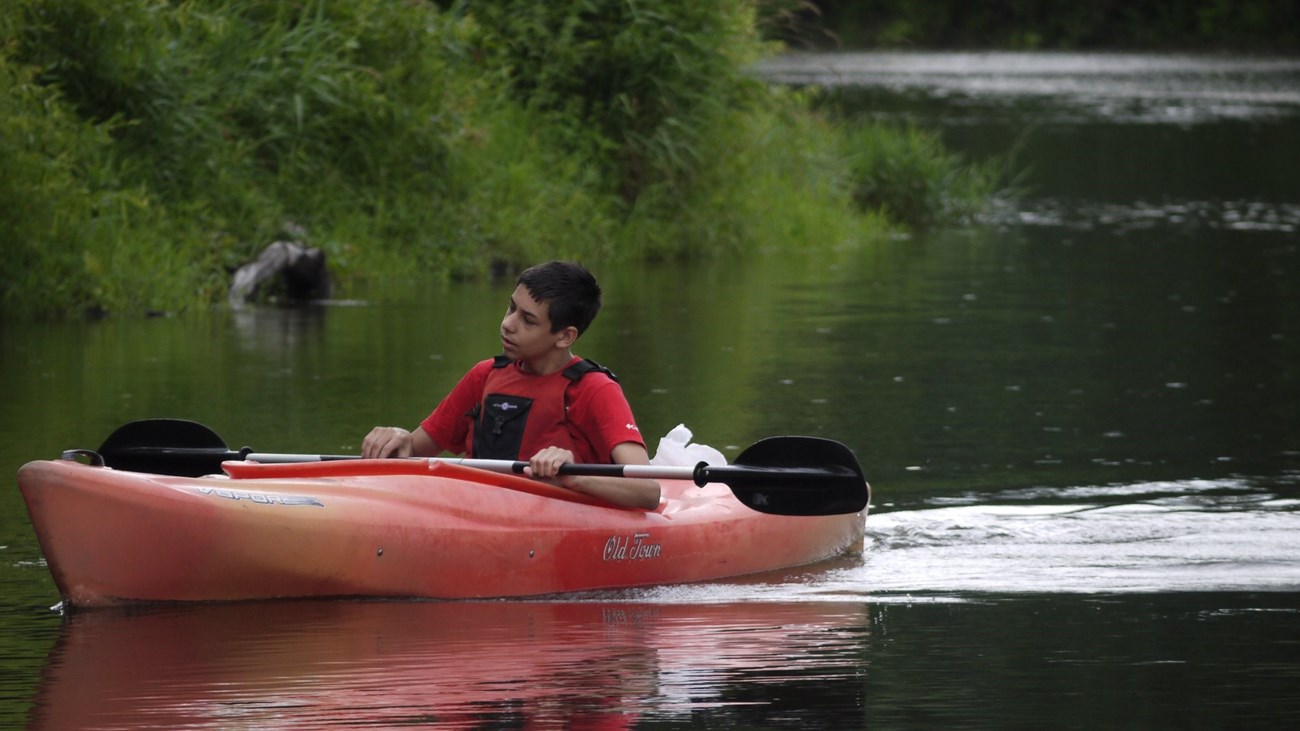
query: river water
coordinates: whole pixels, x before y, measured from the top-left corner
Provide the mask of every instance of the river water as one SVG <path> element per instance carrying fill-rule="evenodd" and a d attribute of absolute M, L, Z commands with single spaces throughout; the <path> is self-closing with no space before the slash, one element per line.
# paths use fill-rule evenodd
<path fill-rule="evenodd" d="M 781 83 L 825 85 L 841 113 L 917 120 L 974 159 L 1014 149 L 1029 192 L 962 228 L 913 235 L 851 252 L 603 271 L 607 306 L 580 351 L 617 370 L 650 443 L 680 422 L 729 456 L 763 435 L 801 433 L 838 438 L 856 451 L 875 489 L 864 553 L 825 564 L 732 581 L 511 603 L 291 602 L 63 614 L 16 489 L 0 490 L 0 727 L 52 729 L 600 726 L 648 728 L 1135 727 L 1270 727 L 1300 718 L 1300 285 L 1300 60 L 1211 56 L 914 53 L 795 56 L 773 60 L 762 71 Z M 352 301 L 292 310 L 258 308 L 152 320 L 0 325 L 0 467 L 6 473 L 69 447 L 94 447 L 121 422 L 156 416 L 192 418 L 260 451 L 349 452 L 373 423 L 415 424 L 473 360 L 492 353 L 508 281 L 412 290 L 385 307 Z"/>

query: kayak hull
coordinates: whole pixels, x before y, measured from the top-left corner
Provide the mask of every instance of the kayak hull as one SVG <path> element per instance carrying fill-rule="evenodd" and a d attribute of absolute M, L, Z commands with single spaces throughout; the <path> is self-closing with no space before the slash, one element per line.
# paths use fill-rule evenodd
<path fill-rule="evenodd" d="M 229 601 L 296 597 L 389 597 L 451 599 L 517 597 L 710 580 L 811 563 L 862 547 L 865 513 L 809 517 L 767 515 L 747 509 L 725 486 L 662 481 L 664 499 L 655 512 L 616 508 L 537 481 L 444 463 L 414 462 L 419 467 L 402 467 L 392 460 L 294 466 L 227 464 L 238 480 L 222 475 L 194 478 L 137 473 L 61 460 L 31 462 L 19 470 L 18 481 L 47 564 L 65 604 L 85 607 L 144 602 Z"/>

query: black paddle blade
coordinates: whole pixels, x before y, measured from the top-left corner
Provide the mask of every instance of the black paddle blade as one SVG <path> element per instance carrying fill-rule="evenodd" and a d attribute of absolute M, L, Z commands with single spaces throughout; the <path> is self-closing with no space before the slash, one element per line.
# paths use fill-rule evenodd
<path fill-rule="evenodd" d="M 821 438 L 801 436 L 780 436 L 762 439 L 741 452 L 731 465 L 700 468 L 710 480 L 725 482 L 741 502 L 756 511 L 773 514 L 803 516 L 833 515 L 860 512 L 869 503 L 870 489 L 860 465 L 851 450 L 840 442 Z"/>
<path fill-rule="evenodd" d="M 194 477 L 221 472 L 221 462 L 230 459 L 239 459 L 239 453 L 231 452 L 220 436 L 205 425 L 192 421 L 176 419 L 148 419 L 127 423 L 109 435 L 98 451 L 107 466 L 121 470 Z"/>

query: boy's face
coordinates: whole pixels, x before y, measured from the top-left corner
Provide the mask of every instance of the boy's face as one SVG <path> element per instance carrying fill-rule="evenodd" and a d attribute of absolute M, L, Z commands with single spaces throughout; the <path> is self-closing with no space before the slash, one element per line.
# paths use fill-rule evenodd
<path fill-rule="evenodd" d="M 501 324 L 500 333 L 505 354 L 512 359 L 528 362 L 550 355 L 558 349 L 565 349 L 572 343 L 571 328 L 565 328 L 557 332 L 551 332 L 552 327 L 547 304 L 534 299 L 524 285 L 518 285 L 511 296 L 509 305 Z"/>

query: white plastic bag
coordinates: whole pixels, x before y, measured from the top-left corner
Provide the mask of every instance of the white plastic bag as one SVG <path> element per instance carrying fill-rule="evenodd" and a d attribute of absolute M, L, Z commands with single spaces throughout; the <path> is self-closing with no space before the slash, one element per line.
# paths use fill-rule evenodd
<path fill-rule="evenodd" d="M 705 462 L 714 466 L 727 464 L 726 458 L 719 450 L 706 445 L 689 443 L 692 436 L 692 431 L 683 424 L 679 424 L 660 440 L 655 454 L 650 463 L 656 466 L 694 466 L 700 462 Z"/>

